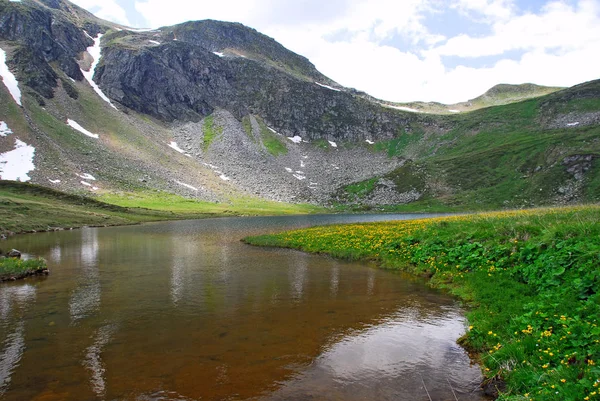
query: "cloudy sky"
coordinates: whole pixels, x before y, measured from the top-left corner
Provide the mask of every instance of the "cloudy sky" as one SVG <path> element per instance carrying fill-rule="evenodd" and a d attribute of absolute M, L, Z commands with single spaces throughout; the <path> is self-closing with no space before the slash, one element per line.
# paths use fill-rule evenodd
<path fill-rule="evenodd" d="M 356 88 L 382 99 L 394 101 L 420 100 L 453 103 L 476 97 L 497 83 L 533 83 L 552 86 L 570 86 L 600 77 L 600 0 L 300 0 L 71 0 L 102 18 L 134 27 L 160 27 L 190 20 L 211 19 L 240 22 L 274 38 L 288 48 L 309 58 L 321 72 L 343 85 Z"/>

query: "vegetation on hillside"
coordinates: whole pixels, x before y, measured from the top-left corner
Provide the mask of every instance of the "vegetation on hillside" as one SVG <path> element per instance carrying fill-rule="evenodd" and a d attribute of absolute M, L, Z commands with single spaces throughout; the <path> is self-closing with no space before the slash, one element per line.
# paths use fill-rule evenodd
<path fill-rule="evenodd" d="M 253 198 L 238 198 L 229 203 L 219 203 L 201 202 L 162 192 L 145 192 L 114 194 L 107 194 L 101 197 L 102 201 L 83 196 L 63 193 L 55 190 L 35 185 L 9 181 L 0 181 L 0 234 L 20 233 L 38 231 L 48 231 L 86 226 L 105 226 L 135 224 L 143 222 L 180 219 L 193 219 L 211 217 L 238 215 L 271 215 L 312 213 L 324 210 L 311 205 L 293 205 L 277 202 L 269 202 Z"/>
<path fill-rule="evenodd" d="M 223 132 L 223 128 L 215 125 L 213 115 L 208 115 L 204 120 L 203 131 L 204 135 L 203 144 L 203 149 L 206 151 L 210 146 Z"/>
<path fill-rule="evenodd" d="M 467 348 L 477 353 L 488 384 L 501 390 L 500 400 L 600 400 L 600 326 L 600 206 L 583 207 L 540 209 L 447 217 L 434 219 L 319 227 L 245 239 L 251 244 L 295 248 L 310 252 L 327 253 L 337 257 L 379 261 L 384 267 L 404 270 L 430 278 L 430 285 L 447 289 L 469 303 L 469 329 L 460 341 Z"/>
<path fill-rule="evenodd" d="M 450 116 L 428 116 L 429 122 L 444 129 L 435 135 L 422 128 L 423 123 L 401 132 L 393 139 L 376 143 L 373 147 L 376 151 L 387 153 L 389 157 L 399 157 L 413 160 L 412 172 L 403 167 L 383 176 L 370 178 L 361 184 L 370 183 L 375 178 L 397 182 L 422 182 L 420 204 L 435 202 L 446 207 L 476 210 L 486 210 L 502 208 L 518 208 L 580 202 L 594 202 L 600 199 L 600 165 L 597 161 L 600 156 L 600 125 L 593 123 L 582 123 L 587 119 L 600 119 L 600 82 L 596 81 L 539 98 Z M 357 197 L 352 191 L 353 186 L 343 186 L 333 198 L 338 202 L 349 200 L 357 204 L 366 203 L 371 193 L 383 184 L 376 183 Z M 399 185 L 395 190 L 402 193 L 407 185 Z"/>

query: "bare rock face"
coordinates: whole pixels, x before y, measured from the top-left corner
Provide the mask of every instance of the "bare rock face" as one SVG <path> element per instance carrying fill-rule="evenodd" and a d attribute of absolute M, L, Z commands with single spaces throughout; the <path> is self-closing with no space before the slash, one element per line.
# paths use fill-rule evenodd
<path fill-rule="evenodd" d="M 178 121 L 198 121 L 218 108 L 227 110 L 240 120 L 248 114 L 260 115 L 282 134 L 289 136 L 298 135 L 305 139 L 362 140 L 369 138 L 391 138 L 418 116 L 408 114 L 400 114 L 357 96 L 353 92 L 319 85 L 312 80 L 318 73 L 305 68 L 307 76 L 292 74 L 283 67 L 277 68 L 262 55 L 252 58 L 232 53 L 213 53 L 215 45 L 204 41 L 165 40 L 166 33 L 159 39 L 160 45 L 137 48 L 122 44 L 127 38 L 119 34 L 119 40 L 113 45 L 109 38 L 103 52 L 102 64 L 97 70 L 95 78 L 101 87 L 112 99 L 134 110 L 148 114 L 167 122 Z M 224 36 L 228 28 L 238 32 L 243 28 L 238 24 L 221 23 Z M 298 56 L 286 50 L 291 61 Z"/>
<path fill-rule="evenodd" d="M 74 12 L 89 16 L 90 21 L 96 17 L 71 4 L 67 5 L 63 0 L 47 0 L 42 2 L 45 6 L 33 2 L 26 4 L 4 2 L 0 3 L 0 39 L 11 42 L 17 46 L 14 57 L 9 63 L 18 73 L 20 80 L 46 98 L 51 98 L 56 87 L 58 77 L 50 64 L 55 62 L 63 72 L 72 79 L 80 80 L 84 78 L 76 61 L 80 53 L 93 44 L 92 40 L 86 36 L 84 29 L 88 30 L 91 36 L 105 28 L 90 22 L 84 22 L 82 26 L 75 25 L 69 17 Z"/>

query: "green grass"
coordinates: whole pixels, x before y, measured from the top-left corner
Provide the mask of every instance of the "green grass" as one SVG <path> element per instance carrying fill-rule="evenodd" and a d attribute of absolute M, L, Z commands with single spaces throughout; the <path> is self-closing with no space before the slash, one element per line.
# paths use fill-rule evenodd
<path fill-rule="evenodd" d="M 251 244 L 288 247 L 350 259 L 376 260 L 384 267 L 403 270 L 430 278 L 429 283 L 433 286 L 446 289 L 464 300 L 471 307 L 467 315 L 471 327 L 459 342 L 478 355 L 486 380 L 500 379 L 506 381 L 506 390 L 500 396 L 500 400 L 599 400 L 600 371 L 600 242 L 600 206 L 576 207 L 502 212 L 422 220 L 319 227 L 245 239 Z"/>
<path fill-rule="evenodd" d="M 101 226 L 124 225 L 155 221 L 186 219 L 195 219 L 224 216 L 304 214 L 323 212 L 327 209 L 307 204 L 294 204 L 266 201 L 254 198 L 237 198 L 229 202 L 214 203 L 198 201 L 163 192 L 141 192 L 103 195 L 97 200 L 81 196 L 68 194 L 40 186 L 10 181 L 0 181 L 0 233 L 4 234 L 65 229 L 87 226 Z"/>
<path fill-rule="evenodd" d="M 211 145 L 223 132 L 223 128 L 219 126 L 215 126 L 213 114 L 205 118 L 203 128 L 204 136 L 203 149 L 206 151 Z"/>
<path fill-rule="evenodd" d="M 46 268 L 46 261 L 42 258 L 25 260 L 14 258 L 0 258 L 0 282 L 4 279 L 8 279 L 12 277 L 17 278 L 20 276 L 24 276 Z"/>
<path fill-rule="evenodd" d="M 325 208 L 307 204 L 292 204 L 262 200 L 257 198 L 239 197 L 226 202 L 215 203 L 195 200 L 164 192 L 145 192 L 139 191 L 134 193 L 112 194 L 105 194 L 100 198 L 107 203 L 128 208 L 142 208 L 157 211 L 171 213 L 178 218 L 191 218 L 212 215 L 216 216 L 227 215 L 264 215 L 303 214 L 325 212 Z"/>
<path fill-rule="evenodd" d="M 348 185 L 344 187 L 344 191 L 348 194 L 350 198 L 360 199 L 365 197 L 369 195 L 374 189 L 379 179 L 376 178 L 371 179 Z"/>
<path fill-rule="evenodd" d="M 600 112 L 599 81 L 586 84 L 542 97 L 501 106 L 490 107 L 467 113 L 443 116 L 420 115 L 418 120 L 409 124 L 407 131 L 392 139 L 378 142 L 373 148 L 390 156 L 414 160 L 412 171 L 404 166 L 379 178 L 392 179 L 397 185 L 396 191 L 403 192 L 411 185 L 424 195 L 420 202 L 428 202 L 432 199 L 450 209 L 488 210 L 492 209 L 546 206 L 562 202 L 600 202 L 600 126 L 594 125 L 549 129 L 546 125 L 562 114 L 574 112 Z M 595 159 L 585 167 L 584 179 L 577 180 L 567 170 L 573 166 L 565 162 L 566 158 L 574 155 L 590 155 Z M 345 187 L 338 191 L 346 194 L 347 200 L 356 198 Z M 578 188 L 570 194 L 565 194 L 564 188 Z"/>
<path fill-rule="evenodd" d="M 260 134 L 262 142 L 268 152 L 272 155 L 276 157 L 280 155 L 288 154 L 288 150 L 285 145 L 283 137 L 281 137 L 276 134 L 269 129 L 261 118 L 256 118 L 260 128 Z"/>

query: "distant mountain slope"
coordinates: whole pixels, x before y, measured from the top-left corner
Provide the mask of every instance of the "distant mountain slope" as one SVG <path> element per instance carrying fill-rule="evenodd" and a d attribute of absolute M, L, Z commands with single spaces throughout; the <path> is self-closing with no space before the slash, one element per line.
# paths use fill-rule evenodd
<path fill-rule="evenodd" d="M 286 49 L 272 39 L 240 24 L 212 21 L 198 21 L 152 30 L 132 29 L 103 21 L 65 0 L 28 0 L 0 3 L 0 48 L 6 56 L 6 67 L 15 77 L 22 95 L 22 107 L 5 85 L 0 85 L 0 177 L 26 180 L 68 192 L 108 198 L 150 198 L 164 194 L 176 194 L 202 201 L 227 203 L 249 198 L 358 207 L 380 207 L 415 202 L 476 208 L 549 204 L 600 200 L 600 174 L 597 164 L 599 136 L 600 95 L 598 80 L 542 96 L 557 89 L 530 85 L 499 85 L 464 108 L 487 107 L 467 113 L 439 104 L 393 104 L 341 86 L 321 74 L 307 59 Z M 439 114 L 414 113 L 421 106 Z"/>
<path fill-rule="evenodd" d="M 449 114 L 472 111 L 487 107 L 503 105 L 543 96 L 564 89 L 559 87 L 548 87 L 528 83 L 519 85 L 507 84 L 500 84 L 491 88 L 482 95 L 476 98 L 467 101 L 449 105 L 435 102 L 385 103 L 400 109 L 409 110 L 416 112 L 435 114 Z"/>

